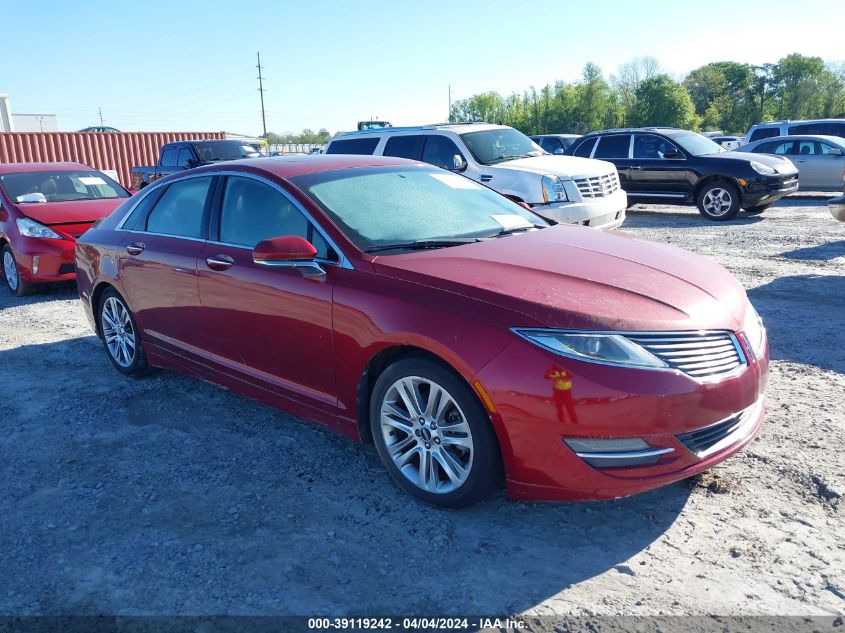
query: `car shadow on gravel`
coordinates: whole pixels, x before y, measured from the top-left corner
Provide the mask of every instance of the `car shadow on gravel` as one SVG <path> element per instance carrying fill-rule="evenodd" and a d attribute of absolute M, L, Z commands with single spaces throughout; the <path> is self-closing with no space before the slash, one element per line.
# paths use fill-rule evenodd
<path fill-rule="evenodd" d="M 672 221 L 673 226 L 683 227 L 690 226 L 705 228 L 715 228 L 727 226 L 756 224 L 764 219 L 763 215 L 747 216 L 741 212 L 735 219 L 726 221 L 712 221 L 706 219 L 693 209 L 681 207 L 675 208 L 661 206 L 657 208 L 649 208 L 651 205 L 639 205 L 628 210 L 625 223 L 621 226 L 625 228 L 642 228 L 665 227 L 668 219 Z"/>
<path fill-rule="evenodd" d="M 0 288 L 0 309 L 12 306 L 78 298 L 77 286 L 75 281 L 68 281 L 40 286 L 35 293 L 21 297 L 17 297 L 12 294 L 4 282 Z"/>
<path fill-rule="evenodd" d="M 797 275 L 778 278 L 767 284 L 748 290 L 748 296 L 762 317 L 769 334 L 771 358 L 812 365 L 845 374 L 845 349 L 839 343 L 845 330 L 845 276 L 835 275 Z"/>
<path fill-rule="evenodd" d="M 100 614 L 421 614 L 516 613 L 531 608 L 567 588 L 606 572 L 634 579 L 643 567 L 629 559 L 646 549 L 672 525 L 688 501 L 690 486 L 679 483 L 632 498 L 600 503 L 527 504 L 507 501 L 503 494 L 463 511 L 444 511 L 418 503 L 393 486 L 371 446 L 357 446 L 343 437 L 208 384 L 165 371 L 136 382 L 123 377 L 111 368 L 95 336 L 0 351 L 0 367 L 16 367 L 14 379 L 0 383 L 0 402 L 6 403 L 0 437 L 0 496 L 6 503 L 0 518 L 0 568 L 4 569 L 4 611 L 9 613 Z M 43 383 L 44 367 L 50 367 L 51 383 Z"/>
<path fill-rule="evenodd" d="M 801 248 L 785 252 L 779 256 L 789 259 L 819 261 L 828 261 L 840 257 L 845 256 L 845 240 L 834 241 L 809 247 Z"/>

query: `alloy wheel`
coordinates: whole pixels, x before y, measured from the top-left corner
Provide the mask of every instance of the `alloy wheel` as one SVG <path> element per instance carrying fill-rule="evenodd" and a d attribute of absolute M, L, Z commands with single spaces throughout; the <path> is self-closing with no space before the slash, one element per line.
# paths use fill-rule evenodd
<path fill-rule="evenodd" d="M 116 297 L 112 296 L 107 298 L 103 306 L 101 317 L 101 324 L 104 341 L 110 354 L 116 363 L 122 367 L 127 368 L 131 366 L 135 359 L 136 349 L 135 331 L 128 310 L 122 302 Z"/>
<path fill-rule="evenodd" d="M 413 484 L 426 492 L 441 494 L 453 492 L 465 483 L 472 469 L 474 450 L 472 434 L 466 417 L 454 398 L 440 385 L 429 379 L 416 376 L 408 376 L 395 381 L 387 390 L 381 404 L 380 415 L 380 428 L 389 457 L 400 472 Z"/>
<path fill-rule="evenodd" d="M 726 214 L 731 208 L 733 201 L 730 192 L 723 188 L 716 187 L 708 190 L 703 199 L 703 207 L 708 214 L 715 217 L 720 217 Z"/>
<path fill-rule="evenodd" d="M 3 254 L 3 267 L 6 280 L 10 288 L 13 292 L 17 291 L 19 283 L 19 277 L 16 264 L 13 255 L 9 250 L 5 250 Z"/>

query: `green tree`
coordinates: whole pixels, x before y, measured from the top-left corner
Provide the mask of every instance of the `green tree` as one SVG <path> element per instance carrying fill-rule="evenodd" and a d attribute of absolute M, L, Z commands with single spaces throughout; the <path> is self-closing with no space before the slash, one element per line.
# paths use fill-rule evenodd
<path fill-rule="evenodd" d="M 842 79 L 826 68 L 823 60 L 819 57 L 809 57 L 794 53 L 778 61 L 772 72 L 773 94 L 775 109 L 775 115 L 779 118 L 818 118 L 832 115 L 843 107 L 845 89 Z"/>
<path fill-rule="evenodd" d="M 667 126 L 688 129 L 698 129 L 699 119 L 695 112 L 695 108 L 691 99 L 684 86 L 676 82 L 666 75 L 659 75 L 641 83 L 636 93 L 636 103 L 631 114 L 631 124 L 637 126 Z"/>

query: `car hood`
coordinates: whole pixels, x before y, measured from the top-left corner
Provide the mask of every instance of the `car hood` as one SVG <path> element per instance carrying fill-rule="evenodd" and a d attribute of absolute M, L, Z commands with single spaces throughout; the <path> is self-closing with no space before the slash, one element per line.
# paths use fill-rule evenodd
<path fill-rule="evenodd" d="M 764 154 L 735 151 L 730 151 L 716 154 L 711 154 L 700 157 L 716 161 L 729 161 L 746 163 L 753 161 L 760 163 L 775 169 L 778 173 L 787 174 L 797 172 L 797 169 L 789 158 L 779 156 Z"/>
<path fill-rule="evenodd" d="M 126 200 L 125 198 L 115 198 L 111 199 L 83 200 L 75 201 L 17 204 L 17 207 L 23 215 L 46 225 L 51 225 L 77 223 L 91 223 L 110 214 L 118 206 Z"/>
<path fill-rule="evenodd" d="M 584 227 L 556 226 L 550 228 L 444 249 L 376 258 L 374 265 L 377 273 L 473 298 L 522 314 L 524 322 L 512 325 L 540 325 L 557 328 L 641 331 L 707 329 L 739 330 L 746 308 L 747 300 L 744 290 L 733 276 L 712 260 L 674 247 Z"/>
<path fill-rule="evenodd" d="M 542 155 L 516 159 L 494 164 L 490 167 L 502 169 L 534 173 L 540 175 L 555 175 L 565 178 L 575 178 L 588 177 L 607 174 L 615 171 L 616 167 L 609 162 L 592 159 L 576 157 L 565 155 Z"/>

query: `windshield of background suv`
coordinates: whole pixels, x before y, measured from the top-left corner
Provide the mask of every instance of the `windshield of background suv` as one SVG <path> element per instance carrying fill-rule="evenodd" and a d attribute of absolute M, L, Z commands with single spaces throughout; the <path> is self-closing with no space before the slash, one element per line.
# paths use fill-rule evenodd
<path fill-rule="evenodd" d="M 35 172 L 4 174 L 0 178 L 0 184 L 6 194 L 12 201 L 19 202 L 18 198 L 27 194 L 41 194 L 47 202 L 54 202 L 99 199 L 127 198 L 130 194 L 113 180 L 99 171 L 39 171 Z"/>
<path fill-rule="evenodd" d="M 543 219 L 501 195 L 465 177 L 439 169 L 403 166 L 360 168 L 326 171 L 290 178 L 291 182 L 317 203 L 347 237 L 359 248 L 364 251 L 384 246 L 429 240 L 441 240 L 495 236 L 505 230 L 518 230 L 549 226 Z"/>
<path fill-rule="evenodd" d="M 461 138 L 475 158 L 479 163 L 488 165 L 518 158 L 543 155 L 547 153 L 522 133 L 512 128 L 495 129 L 461 134 Z"/>
<path fill-rule="evenodd" d="M 693 132 L 680 132 L 667 135 L 686 151 L 694 156 L 698 156 L 723 152 L 726 150 L 723 147 L 708 138 Z"/>
<path fill-rule="evenodd" d="M 252 146 L 236 141 L 212 141 L 194 144 L 194 148 L 199 158 L 203 162 L 211 162 L 233 160 L 243 158 L 255 158 L 260 156 L 260 153 L 255 150 Z"/>

